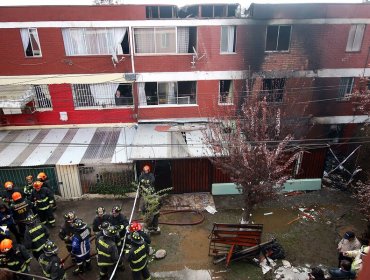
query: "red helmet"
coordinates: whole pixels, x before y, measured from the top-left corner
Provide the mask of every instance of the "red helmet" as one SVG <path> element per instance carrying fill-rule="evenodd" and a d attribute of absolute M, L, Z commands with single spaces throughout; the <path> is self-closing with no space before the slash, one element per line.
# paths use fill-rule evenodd
<path fill-rule="evenodd" d="M 131 232 L 139 231 L 142 230 L 142 225 L 140 223 L 136 222 L 132 222 L 130 225 L 129 230 Z"/>
<path fill-rule="evenodd" d="M 48 178 L 47 177 L 46 173 L 42 172 L 41 172 L 37 175 L 37 179 L 40 180 L 44 181 Z"/>
<path fill-rule="evenodd" d="M 0 246 L 0 251 L 4 253 L 5 253 L 10 250 L 13 246 L 12 245 L 12 240 L 10 239 L 5 239 L 1 241 Z"/>
<path fill-rule="evenodd" d="M 39 181 L 35 181 L 33 184 L 34 189 L 37 191 L 39 191 L 41 188 L 43 184 L 43 182 Z"/>
<path fill-rule="evenodd" d="M 20 192 L 14 192 L 12 195 L 13 202 L 14 201 L 16 201 L 22 198 L 22 196 Z"/>
<path fill-rule="evenodd" d="M 14 185 L 13 182 L 9 181 L 5 182 L 4 185 L 5 189 L 10 190 L 12 190 Z"/>

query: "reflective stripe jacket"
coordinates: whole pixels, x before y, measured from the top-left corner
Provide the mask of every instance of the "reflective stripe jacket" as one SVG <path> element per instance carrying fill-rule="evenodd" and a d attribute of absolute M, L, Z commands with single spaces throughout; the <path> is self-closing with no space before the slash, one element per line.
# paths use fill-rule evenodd
<path fill-rule="evenodd" d="M 6 261 L 6 267 L 11 270 L 17 271 L 18 272 L 22 272 L 26 271 L 32 258 L 24 246 L 20 244 L 13 245 L 13 248 L 8 251 L 5 255 Z"/>
<path fill-rule="evenodd" d="M 10 209 L 5 205 L 6 209 L 4 212 L 0 212 L 0 226 L 10 226 L 14 224 L 15 224 L 13 217 L 13 215 Z"/>
<path fill-rule="evenodd" d="M 112 266 L 117 262 L 119 258 L 118 251 L 117 247 L 114 241 L 110 238 L 103 236 L 101 236 L 97 239 L 96 246 L 98 256 L 97 261 L 98 259 L 98 266 Z"/>
<path fill-rule="evenodd" d="M 104 221 L 108 221 L 108 216 L 109 215 L 105 214 L 104 215 L 100 217 L 98 216 L 95 217 L 93 221 L 93 230 L 95 233 L 100 231 L 99 227 Z"/>
<path fill-rule="evenodd" d="M 126 231 L 126 227 L 129 225 L 129 221 L 127 219 L 124 215 L 120 213 L 117 217 L 112 216 L 114 215 L 109 215 L 108 221 L 111 225 L 116 226 L 119 232 L 119 236 L 123 239 L 125 235 Z"/>
<path fill-rule="evenodd" d="M 27 217 L 28 215 L 32 214 L 32 207 L 31 202 L 26 199 L 22 198 L 22 199 L 16 201 L 11 204 L 11 210 L 13 214 L 13 217 L 16 222 L 20 222 L 24 221 Z"/>
<path fill-rule="evenodd" d="M 64 279 L 65 275 L 65 271 L 61 262 L 60 258 L 56 255 L 54 254 L 50 256 L 48 256 L 43 253 L 39 258 L 38 261 L 40 265 L 45 276 L 50 279 L 55 280 L 59 280 Z"/>
<path fill-rule="evenodd" d="M 147 264 L 148 257 L 149 253 L 149 247 L 145 242 L 141 245 L 139 245 L 133 244 L 133 245 L 128 254 L 128 260 L 132 271 L 141 271 Z"/>
<path fill-rule="evenodd" d="M 71 244 L 72 242 L 72 237 L 74 233 L 74 229 L 72 225 L 69 223 L 65 222 L 60 229 L 58 236 L 62 240 L 67 244 Z"/>
<path fill-rule="evenodd" d="M 35 203 L 36 205 L 37 210 L 42 211 L 44 211 L 50 208 L 50 205 L 53 201 L 52 195 L 49 189 L 44 187 L 41 187 L 41 189 L 39 191 L 33 190 L 30 197 L 31 202 Z"/>
<path fill-rule="evenodd" d="M 71 253 L 77 258 L 82 259 L 86 258 L 90 256 L 90 228 L 85 228 L 83 231 L 75 232 L 72 238 L 72 249 Z"/>
<path fill-rule="evenodd" d="M 31 226 L 27 226 L 26 229 L 24 237 L 24 244 L 26 248 L 36 252 L 40 252 L 44 246 L 44 245 L 48 239 L 49 235 L 49 231 L 48 230 L 44 225 L 40 224 L 35 224 Z"/>

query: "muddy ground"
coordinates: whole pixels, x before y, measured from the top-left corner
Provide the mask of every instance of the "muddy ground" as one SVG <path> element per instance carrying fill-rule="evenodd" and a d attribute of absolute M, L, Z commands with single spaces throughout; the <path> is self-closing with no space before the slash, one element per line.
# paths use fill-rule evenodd
<path fill-rule="evenodd" d="M 289 197 L 282 196 L 279 200 L 262 206 L 253 213 L 252 218 L 254 222 L 264 224 L 263 242 L 275 237 L 286 251 L 286 259 L 296 266 L 313 266 L 322 265 L 326 267 L 336 266 L 337 262 L 336 246 L 344 232 L 350 229 L 360 234 L 365 228 L 365 223 L 356 209 L 355 201 L 346 193 L 332 189 L 322 189 L 322 190 Z M 239 196 L 213 196 L 215 206 L 218 212 L 213 215 L 203 211 L 205 219 L 201 224 L 190 226 L 161 225 L 161 235 L 152 235 L 152 244 L 155 249 L 166 249 L 167 257 L 162 260 L 153 260 L 148 266 L 155 279 L 272 279 L 272 275 L 262 275 L 260 268 L 251 262 L 245 261 L 233 262 L 227 269 L 224 264 L 212 265 L 212 257 L 208 257 L 209 247 L 209 237 L 214 222 L 221 223 L 238 223 L 242 213 L 242 203 Z M 58 202 L 58 208 L 55 214 L 58 226 L 63 223 L 63 212 L 74 210 L 78 216 L 91 223 L 97 206 L 103 206 L 108 210 L 116 204 L 122 204 L 124 213 L 128 216 L 132 207 L 133 199 L 116 200 L 106 199 L 95 199 L 91 200 L 65 201 Z M 177 213 L 161 216 L 160 221 L 165 222 L 172 222 L 189 223 L 198 221 L 202 216 L 191 213 Z M 57 236 L 58 228 L 53 228 L 51 232 L 51 239 L 57 241 L 60 248 L 60 258 L 68 256 L 63 244 Z M 93 270 L 82 275 L 82 279 L 90 280 L 99 278 L 95 260 L 93 257 Z M 125 272 L 119 271 L 116 279 L 132 279 L 127 264 Z M 31 268 L 33 273 L 41 275 L 37 264 L 33 259 Z M 305 213 L 310 213 L 304 218 L 296 219 L 301 212 L 298 208 L 306 208 Z M 68 269 L 69 279 L 80 279 L 71 275 L 72 269 Z M 70 257 L 66 261 L 66 268 L 71 266 Z M 212 200 L 204 202 L 211 204 Z"/>

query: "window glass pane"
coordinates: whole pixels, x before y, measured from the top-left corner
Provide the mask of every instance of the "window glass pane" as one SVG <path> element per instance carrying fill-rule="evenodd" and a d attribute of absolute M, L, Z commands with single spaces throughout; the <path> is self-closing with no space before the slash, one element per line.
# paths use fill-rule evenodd
<path fill-rule="evenodd" d="M 354 39 L 352 49 L 352 51 L 360 51 L 361 49 L 362 42 L 365 28 L 365 25 L 363 24 L 361 24 L 356 26 L 356 30 Z"/>
<path fill-rule="evenodd" d="M 278 41 L 278 46 L 277 50 L 281 51 L 285 50 L 289 50 L 290 41 L 291 27 L 292 26 L 280 26 L 279 30 Z"/>
<path fill-rule="evenodd" d="M 275 51 L 277 48 L 277 40 L 278 36 L 279 26 L 269 26 L 267 27 L 266 42 L 266 51 Z"/>
<path fill-rule="evenodd" d="M 349 32 L 347 42 L 346 51 L 352 51 L 353 44 L 355 36 L 356 30 L 356 25 L 352 25 Z"/>
<path fill-rule="evenodd" d="M 135 44 L 135 52 L 138 53 L 155 53 L 154 36 L 154 28 L 136 28 L 134 32 Z"/>
<path fill-rule="evenodd" d="M 156 46 L 156 53 L 176 53 L 176 29 L 174 28 L 155 28 Z"/>

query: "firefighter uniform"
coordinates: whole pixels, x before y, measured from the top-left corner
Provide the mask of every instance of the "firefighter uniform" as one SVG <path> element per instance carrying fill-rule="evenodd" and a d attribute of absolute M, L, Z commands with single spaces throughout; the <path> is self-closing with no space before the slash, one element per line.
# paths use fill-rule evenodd
<path fill-rule="evenodd" d="M 68 252 L 71 252 L 72 248 L 72 237 L 74 233 L 74 230 L 73 223 L 75 220 L 76 216 L 74 212 L 72 211 L 69 212 L 64 215 L 64 217 L 65 221 L 61 227 L 58 235 L 60 239 L 64 241 Z"/>
<path fill-rule="evenodd" d="M 147 267 L 148 261 L 149 250 L 149 246 L 145 242 L 143 238 L 136 232 L 133 232 L 130 236 L 132 246 L 128 253 L 128 259 L 132 274 L 134 280 L 138 280 L 143 279 L 147 280 L 151 279 L 150 273 Z"/>
<path fill-rule="evenodd" d="M 26 177 L 26 184 L 23 188 L 23 192 L 26 198 L 29 199 L 33 189 L 33 177 L 34 176 L 30 175 Z"/>
<path fill-rule="evenodd" d="M 25 221 L 28 216 L 32 214 L 32 206 L 31 202 L 24 198 L 19 192 L 15 192 L 12 197 L 13 197 L 13 202 L 10 207 L 13 217 L 14 220 L 18 226 L 19 231 L 21 238 L 23 238 L 25 231 L 26 226 Z"/>
<path fill-rule="evenodd" d="M 91 237 L 90 228 L 80 219 L 76 219 L 73 225 L 75 229 L 75 232 L 72 238 L 72 248 L 71 253 L 76 259 L 77 268 L 73 272 L 74 274 L 78 274 L 82 273 L 86 270 L 84 269 L 91 270 L 90 249 L 90 235 Z"/>
<path fill-rule="evenodd" d="M 32 252 L 33 256 L 37 259 L 39 258 L 43 251 L 42 250 L 45 244 L 49 237 L 49 232 L 47 228 L 42 224 L 38 223 L 36 218 L 33 214 L 32 216 L 29 216 L 26 220 L 27 225 L 24 238 L 24 244 L 27 249 L 32 250 Z"/>
<path fill-rule="evenodd" d="M 37 180 L 34 184 L 34 188 L 31 194 L 31 202 L 33 202 L 35 206 L 35 208 L 40 220 L 43 224 L 47 224 L 54 228 L 55 225 L 55 219 L 52 210 L 52 206 L 53 200 L 52 195 L 49 189 L 43 187 L 43 183 Z"/>
<path fill-rule="evenodd" d="M 57 254 L 58 249 L 56 245 L 53 241 L 47 241 L 43 249 L 44 252 L 41 255 L 38 260 L 39 263 L 42 269 L 43 273 L 48 279 L 55 280 L 62 280 L 66 278 L 66 274 L 62 263 L 60 259 Z"/>
<path fill-rule="evenodd" d="M 2 255 L 1 263 L 3 267 L 7 268 L 16 272 L 29 273 L 29 265 L 32 258 L 24 246 L 20 244 L 13 245 L 11 239 L 4 239 L 0 244 L 0 248 Z M 31 280 L 32 277 L 25 275 L 15 274 L 15 279 L 22 280 Z"/>
<path fill-rule="evenodd" d="M 99 271 L 100 279 L 104 279 L 108 276 L 112 274 L 115 265 L 119 259 L 119 255 L 118 250 L 116 244 L 114 240 L 118 233 L 113 225 L 108 227 L 108 228 L 103 230 L 103 235 L 98 237 L 96 242 L 97 256 L 97 262 L 100 272 Z"/>

